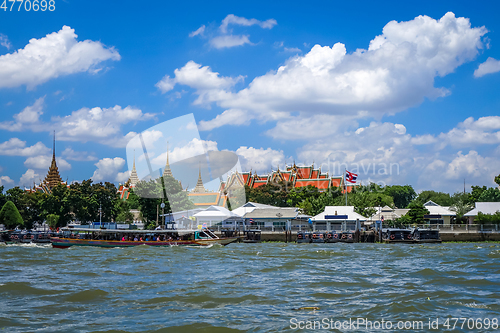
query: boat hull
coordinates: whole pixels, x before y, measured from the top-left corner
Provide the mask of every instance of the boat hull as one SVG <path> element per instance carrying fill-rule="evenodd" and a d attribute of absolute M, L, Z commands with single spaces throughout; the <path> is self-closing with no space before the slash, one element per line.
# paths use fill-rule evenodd
<path fill-rule="evenodd" d="M 144 245 L 160 247 L 158 246 L 199 246 L 204 247 L 216 244 L 225 246 L 233 242 L 237 241 L 238 237 L 223 238 L 215 239 L 180 240 L 162 241 L 122 241 L 102 240 L 80 239 L 66 238 L 52 237 L 50 240 L 54 248 L 68 248 L 72 246 L 85 246 L 108 247 L 130 247 Z"/>

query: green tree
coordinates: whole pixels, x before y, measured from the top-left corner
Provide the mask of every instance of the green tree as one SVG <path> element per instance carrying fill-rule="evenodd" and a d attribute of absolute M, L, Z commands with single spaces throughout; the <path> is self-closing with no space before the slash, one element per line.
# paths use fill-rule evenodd
<path fill-rule="evenodd" d="M 394 202 L 394 205 L 398 208 L 406 208 L 409 204 L 411 202 L 415 199 L 417 195 L 415 191 L 411 185 L 403 185 L 405 186 L 397 185 L 390 186 L 386 186 L 383 191 L 383 193 L 392 197 Z"/>
<path fill-rule="evenodd" d="M 24 226 L 30 230 L 35 222 L 40 222 L 44 219 L 41 218 L 42 212 L 40 207 L 43 194 L 35 192 L 33 193 L 24 191 L 18 187 L 10 188 L 6 193 L 6 199 L 13 202 L 21 215 L 24 222 Z"/>
<path fill-rule="evenodd" d="M 48 214 L 46 219 L 46 223 L 49 225 L 50 229 L 55 230 L 58 226 L 59 219 L 60 217 L 58 215 L 54 214 Z"/>
<path fill-rule="evenodd" d="M 420 224 L 424 223 L 424 215 L 429 214 L 429 212 L 422 204 L 417 201 L 414 201 L 408 205 L 409 210 L 410 209 L 406 215 L 410 218 L 411 223 Z"/>
<path fill-rule="evenodd" d="M 450 194 L 441 192 L 431 191 L 433 190 L 429 190 L 427 191 L 422 191 L 415 200 L 420 203 L 423 204 L 429 201 L 432 201 L 442 206 L 451 206 L 452 204 L 452 200 Z"/>
<path fill-rule="evenodd" d="M 6 229 L 12 229 L 18 226 L 23 226 L 24 224 L 23 220 L 17 208 L 13 202 L 11 201 L 7 201 L 3 206 L 1 210 L 0 211 L 0 224 L 4 225 Z"/>
<path fill-rule="evenodd" d="M 456 219 L 457 223 L 464 223 L 468 220 L 462 216 L 466 215 L 465 214 L 474 208 L 474 204 L 471 204 L 470 199 L 471 194 L 467 193 L 457 192 L 452 197 L 453 204 L 449 209 L 455 212 L 456 212 Z"/>
<path fill-rule="evenodd" d="M 189 198 L 187 192 L 183 190 L 179 182 L 174 178 L 169 176 L 159 178 L 160 184 L 163 185 L 162 189 L 163 193 L 164 201 L 166 205 L 165 213 L 171 213 L 175 208 L 175 211 L 181 211 L 185 210 L 194 209 L 194 204 Z"/>
<path fill-rule="evenodd" d="M 4 207 L 2 206 L 8 201 L 5 194 L 3 193 L 4 187 L 5 186 L 0 186 L 0 207 Z"/>
<path fill-rule="evenodd" d="M 115 200 L 114 214 L 116 214 L 115 221 L 118 222 L 125 222 L 129 223 L 134 221 L 134 216 L 130 211 L 131 209 L 129 204 L 128 201 L 121 200 L 117 200 L 116 202 Z"/>
<path fill-rule="evenodd" d="M 500 174 L 494 178 L 495 183 L 500 186 Z"/>
<path fill-rule="evenodd" d="M 474 202 L 478 202 L 480 197 L 483 192 L 487 190 L 487 187 L 485 186 L 479 187 L 481 186 L 471 186 L 472 192 L 471 190 L 470 198 L 469 196 L 470 200 L 469 203 L 473 205 L 476 203 Z"/>
<path fill-rule="evenodd" d="M 500 224 L 500 212 L 498 211 L 494 214 L 484 214 L 480 212 L 478 214 L 474 221 L 479 224 Z"/>
<path fill-rule="evenodd" d="M 58 226 L 65 226 L 71 219 L 71 207 L 68 198 L 69 191 L 65 184 L 60 184 L 52 188 L 50 195 L 45 195 L 41 202 L 41 207 L 43 211 L 43 215 L 45 218 L 50 214 L 59 215 Z"/>
<path fill-rule="evenodd" d="M 500 190 L 496 188 L 491 187 L 483 191 L 480 196 L 478 200 L 480 202 L 500 202 Z"/>

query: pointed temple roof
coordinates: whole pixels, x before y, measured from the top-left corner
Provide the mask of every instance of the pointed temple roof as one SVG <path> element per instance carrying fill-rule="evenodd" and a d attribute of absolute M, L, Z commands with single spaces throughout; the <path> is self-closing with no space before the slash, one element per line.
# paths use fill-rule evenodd
<path fill-rule="evenodd" d="M 168 141 L 167 143 L 167 159 L 165 168 L 163 172 L 163 177 L 168 176 L 174 177 L 173 176 L 169 163 L 169 152 Z"/>
<path fill-rule="evenodd" d="M 201 175 L 201 167 L 200 165 L 199 171 L 199 175 L 197 183 L 195 187 L 192 192 L 193 193 L 203 193 L 207 192 L 203 185 L 203 183 Z"/>
<path fill-rule="evenodd" d="M 54 132 L 53 149 L 53 153 L 51 165 L 48 171 L 48 173 L 44 180 L 44 181 L 48 186 L 51 189 L 57 185 L 62 183 L 62 180 L 59 174 L 58 169 L 56 162 L 55 155 L 55 130 Z"/>
<path fill-rule="evenodd" d="M 128 182 L 131 187 L 135 187 L 135 186 L 139 181 L 135 164 L 135 150 L 134 152 L 133 167 Z"/>

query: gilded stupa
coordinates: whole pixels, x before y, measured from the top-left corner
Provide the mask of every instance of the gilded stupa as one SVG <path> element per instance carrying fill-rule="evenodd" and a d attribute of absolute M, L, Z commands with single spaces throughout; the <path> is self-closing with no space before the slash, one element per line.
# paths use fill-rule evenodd
<path fill-rule="evenodd" d="M 134 188 L 139 181 L 135 164 L 135 150 L 134 152 L 133 167 L 128 181 L 127 182 L 126 186 L 129 187 L 129 186 Z"/>
<path fill-rule="evenodd" d="M 168 176 L 174 177 L 173 176 L 169 163 L 169 154 L 168 141 L 167 143 L 167 159 L 165 168 L 163 172 L 163 177 Z"/>
<path fill-rule="evenodd" d="M 199 175 L 196 186 L 195 187 L 192 192 L 193 193 L 205 193 L 208 191 L 204 188 L 203 181 L 201 175 L 201 165 L 199 168 Z"/>
<path fill-rule="evenodd" d="M 62 180 L 60 176 L 56 162 L 55 155 L 55 132 L 54 130 L 53 149 L 53 153 L 51 165 L 48 171 L 47 175 L 44 180 L 44 183 L 47 184 L 48 188 L 51 189 L 55 187 L 57 185 L 62 183 Z"/>

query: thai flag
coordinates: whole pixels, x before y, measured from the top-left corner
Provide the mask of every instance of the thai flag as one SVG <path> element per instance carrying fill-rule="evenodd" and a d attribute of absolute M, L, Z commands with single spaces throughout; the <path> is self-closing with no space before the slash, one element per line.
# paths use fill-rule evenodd
<path fill-rule="evenodd" d="M 345 179 L 346 181 L 352 183 L 356 183 L 357 177 L 359 175 L 350 172 L 346 170 L 346 174 Z"/>

